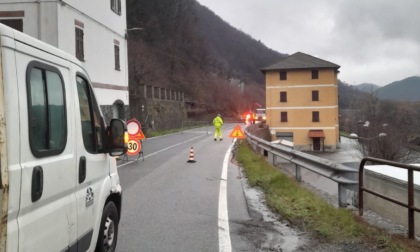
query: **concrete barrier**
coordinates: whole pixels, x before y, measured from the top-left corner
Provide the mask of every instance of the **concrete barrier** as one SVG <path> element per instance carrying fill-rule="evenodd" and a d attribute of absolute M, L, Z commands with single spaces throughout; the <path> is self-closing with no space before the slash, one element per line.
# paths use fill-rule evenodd
<path fill-rule="evenodd" d="M 384 165 L 377 165 L 375 166 L 365 166 L 364 183 L 364 187 L 371 190 L 393 198 L 407 204 L 408 202 L 408 194 L 407 171 L 402 169 L 394 168 Z M 371 210 L 381 216 L 390 220 L 394 223 L 408 228 L 408 209 L 389 201 L 368 193 L 364 192 L 364 210 Z M 418 180 L 420 180 L 420 174 L 415 174 L 414 197 L 414 206 L 420 206 L 420 186 Z M 414 219 L 415 233 L 420 235 L 420 213 L 414 212 Z M 418 175 L 417 181 L 415 180 Z"/>

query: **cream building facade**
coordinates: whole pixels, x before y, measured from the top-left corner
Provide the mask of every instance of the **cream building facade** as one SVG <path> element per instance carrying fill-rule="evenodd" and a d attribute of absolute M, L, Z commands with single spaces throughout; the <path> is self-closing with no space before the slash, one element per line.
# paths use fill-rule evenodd
<path fill-rule="evenodd" d="M 271 131 L 273 140 L 281 139 L 292 141 L 295 149 L 307 151 L 335 151 L 339 143 L 338 104 L 338 81 L 337 77 L 340 66 L 330 62 L 299 52 L 285 58 L 274 64 L 266 67 L 260 70 L 265 74 L 266 96 L 266 109 L 267 123 Z"/>
<path fill-rule="evenodd" d="M 69 53 L 78 58 L 83 66 L 88 72 L 98 100 L 107 123 L 112 118 L 127 119 L 129 111 L 128 80 L 126 26 L 126 0 L 112 0 L 108 1 L 98 0 L 83 1 L 77 0 L 22 0 L 18 1 L 0 0 L 0 22 Z"/>

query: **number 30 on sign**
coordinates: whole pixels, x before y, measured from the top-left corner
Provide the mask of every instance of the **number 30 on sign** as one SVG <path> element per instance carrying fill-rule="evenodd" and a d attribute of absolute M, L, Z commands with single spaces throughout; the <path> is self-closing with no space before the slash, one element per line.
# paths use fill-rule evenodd
<path fill-rule="evenodd" d="M 137 155 L 140 152 L 141 148 L 141 144 L 139 140 L 134 139 L 130 139 L 128 143 L 128 147 L 127 154 L 133 156 L 133 155 Z"/>

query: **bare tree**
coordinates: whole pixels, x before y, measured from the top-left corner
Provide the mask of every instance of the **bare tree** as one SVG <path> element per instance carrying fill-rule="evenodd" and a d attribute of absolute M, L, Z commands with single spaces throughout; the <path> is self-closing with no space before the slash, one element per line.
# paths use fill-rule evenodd
<path fill-rule="evenodd" d="M 377 125 L 372 124 L 368 127 L 360 126 L 363 128 L 358 132 L 363 136 L 358 136 L 358 140 L 355 147 L 363 157 L 374 157 L 376 158 L 405 163 L 415 162 L 420 157 L 418 152 L 410 148 L 407 137 L 407 131 L 402 128 L 387 124 Z"/>

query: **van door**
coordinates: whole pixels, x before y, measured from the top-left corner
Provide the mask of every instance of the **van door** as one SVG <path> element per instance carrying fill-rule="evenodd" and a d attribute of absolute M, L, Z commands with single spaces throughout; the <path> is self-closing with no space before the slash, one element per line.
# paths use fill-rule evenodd
<path fill-rule="evenodd" d="M 15 109 L 19 115 L 20 127 L 16 129 L 20 135 L 20 143 L 21 184 L 20 203 L 18 216 L 19 234 L 19 251 L 60 251 L 67 250 L 71 244 L 75 244 L 77 237 L 77 213 L 75 193 L 76 183 L 76 170 L 74 136 L 74 109 L 71 103 L 74 99 L 69 83 L 69 66 L 68 62 L 52 55 L 24 44 L 17 43 L 16 48 L 26 53 L 16 53 L 19 101 L 19 107 Z"/>
<path fill-rule="evenodd" d="M 110 157 L 104 153 L 105 145 L 105 124 L 100 110 L 89 81 L 87 77 L 83 74 L 82 69 L 77 69 L 76 82 L 78 97 L 75 107 L 78 112 L 76 118 L 78 174 L 78 183 L 76 192 L 78 212 L 78 233 L 80 244 L 84 248 L 89 248 L 94 249 L 96 244 L 95 242 L 98 235 L 102 212 L 106 199 L 110 193 L 111 184 L 109 175 Z"/>

